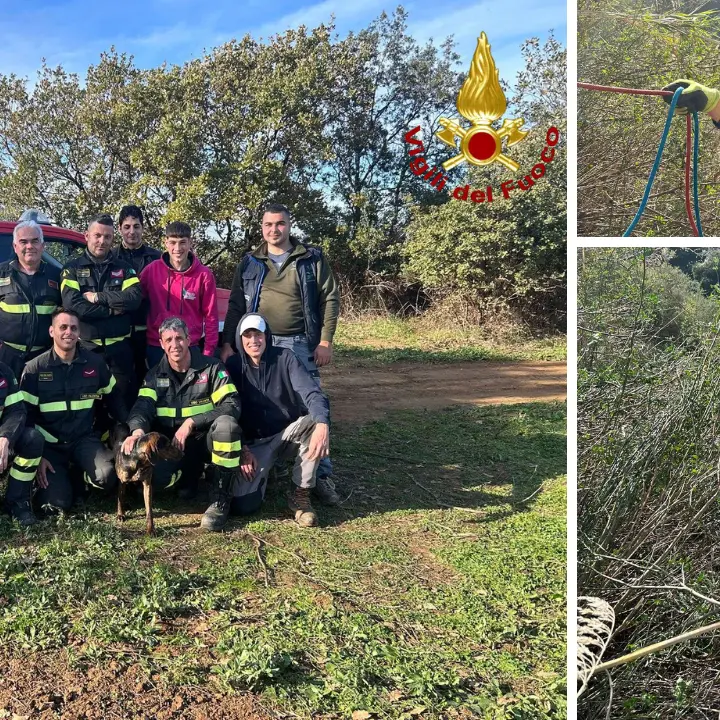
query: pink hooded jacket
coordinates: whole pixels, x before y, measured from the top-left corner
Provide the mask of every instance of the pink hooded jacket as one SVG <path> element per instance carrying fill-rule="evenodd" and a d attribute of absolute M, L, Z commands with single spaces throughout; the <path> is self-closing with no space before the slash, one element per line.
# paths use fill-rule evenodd
<path fill-rule="evenodd" d="M 215 277 L 211 270 L 205 266 L 192 253 L 188 254 L 191 262 L 188 269 L 182 272 L 175 270 L 169 263 L 169 256 L 166 251 L 161 258 L 150 263 L 140 274 L 140 280 L 144 295 L 148 300 L 149 306 L 147 320 L 147 341 L 149 345 L 160 347 L 158 328 L 165 318 L 179 317 L 186 323 L 189 329 L 191 345 L 197 345 L 204 333 L 205 337 L 203 354 L 209 356 L 213 355 L 218 342 L 218 316 Z"/>

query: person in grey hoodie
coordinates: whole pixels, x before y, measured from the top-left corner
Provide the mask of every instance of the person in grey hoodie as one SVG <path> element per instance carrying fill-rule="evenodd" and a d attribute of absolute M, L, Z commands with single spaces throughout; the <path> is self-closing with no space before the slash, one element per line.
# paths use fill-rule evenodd
<path fill-rule="evenodd" d="M 248 514 L 258 509 L 264 498 L 269 472 L 277 461 L 295 458 L 288 504 L 299 526 L 308 527 L 317 525 L 317 516 L 310 500 L 310 493 L 315 484 L 316 471 L 321 459 L 329 455 L 329 401 L 315 381 L 292 351 L 273 347 L 270 329 L 264 317 L 256 313 L 248 313 L 242 319 L 236 329 L 236 345 L 240 352 L 228 358 L 226 366 L 239 394 L 241 407 L 240 424 L 243 436 L 243 445 L 240 463 L 241 476 L 234 481 L 231 514 Z"/>

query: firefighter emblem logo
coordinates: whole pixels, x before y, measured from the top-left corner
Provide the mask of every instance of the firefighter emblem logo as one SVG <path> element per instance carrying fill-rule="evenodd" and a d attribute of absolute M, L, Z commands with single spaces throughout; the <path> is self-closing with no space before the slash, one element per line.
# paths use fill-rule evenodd
<path fill-rule="evenodd" d="M 511 171 L 517 171 L 520 165 L 503 153 L 503 138 L 508 148 L 522 141 L 528 133 L 520 129 L 524 123 L 523 119 L 505 119 L 499 130 L 495 130 L 491 124 L 503 116 L 507 109 L 507 102 L 499 81 L 499 74 L 492 56 L 486 34 L 482 32 L 471 63 L 469 74 L 459 92 L 456 104 L 459 114 L 471 123 L 470 128 L 464 128 L 456 120 L 440 117 L 439 122 L 443 129 L 437 132 L 437 137 L 445 144 L 457 150 L 456 140 L 460 140 L 459 153 L 442 164 L 446 171 L 464 162 L 479 166 L 499 162 Z"/>

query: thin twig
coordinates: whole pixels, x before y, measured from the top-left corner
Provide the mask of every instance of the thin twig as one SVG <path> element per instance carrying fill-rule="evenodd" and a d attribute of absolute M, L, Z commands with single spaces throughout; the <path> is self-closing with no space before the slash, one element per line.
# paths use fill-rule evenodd
<path fill-rule="evenodd" d="M 265 541 L 259 537 L 253 534 L 246 530 L 247 535 L 253 539 L 255 546 L 255 550 L 257 559 L 262 569 L 263 573 L 265 587 L 269 588 L 268 571 L 267 566 L 261 555 L 261 546 Z"/>

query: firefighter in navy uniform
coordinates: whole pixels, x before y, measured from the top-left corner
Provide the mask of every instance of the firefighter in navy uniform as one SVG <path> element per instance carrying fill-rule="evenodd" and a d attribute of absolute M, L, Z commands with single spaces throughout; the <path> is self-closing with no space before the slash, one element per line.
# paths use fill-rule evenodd
<path fill-rule="evenodd" d="M 230 511 L 232 487 L 240 463 L 241 447 L 241 431 L 238 423 L 240 408 L 237 391 L 223 365 L 213 357 L 204 356 L 197 348 L 190 349 L 188 326 L 179 318 L 167 318 L 159 327 L 161 344 L 165 353 L 159 364 L 149 370 L 128 420 L 131 435 L 124 441 L 123 452 L 130 453 L 137 439 L 146 432 L 157 431 L 171 438 L 174 445 L 185 453 L 180 461 L 162 461 L 157 464 L 153 476 L 153 488 L 163 489 L 173 486 L 183 474 L 195 483 L 203 471 L 204 463 L 209 460 L 214 467 L 210 496 L 211 503 L 200 522 L 203 529 L 217 531 L 225 525 Z"/>
<path fill-rule="evenodd" d="M 142 238 L 144 226 L 144 221 L 142 210 L 134 205 L 128 205 L 121 208 L 119 216 L 118 227 L 122 240 L 116 252 L 118 258 L 132 266 L 138 277 L 149 264 L 161 257 L 161 251 L 144 244 Z M 144 298 L 139 309 L 132 313 L 132 327 L 131 342 L 133 349 L 136 379 L 140 385 L 147 371 L 146 360 L 146 339 L 148 303 Z"/>
<path fill-rule="evenodd" d="M 107 215 L 101 215 L 91 220 L 86 233 L 87 247 L 82 256 L 67 263 L 61 273 L 61 289 L 63 306 L 77 314 L 80 320 L 80 338 L 86 348 L 92 348 L 103 357 L 116 380 L 123 397 L 128 397 L 136 384 L 132 348 L 130 342 L 132 313 L 138 309 L 142 300 L 142 291 L 135 269 L 111 253 L 114 231 L 112 218 Z"/>
<path fill-rule="evenodd" d="M 49 348 L 51 340 L 48 332 L 51 314 L 61 302 L 60 285 L 60 270 L 42 260 L 44 240 L 41 226 L 32 220 L 18 222 L 13 231 L 13 249 L 17 257 L 0 264 L 0 356 L 0 360 L 10 367 L 15 377 L 19 378 L 27 361 Z"/>
<path fill-rule="evenodd" d="M 7 489 L 3 508 L 23 526 L 34 525 L 37 521 L 31 507 L 32 487 L 41 459 L 44 443 L 43 437 L 37 430 L 26 427 L 26 409 L 18 383 L 10 367 L 0 361 L 0 474 L 10 467 Z M 12 463 L 8 462 L 13 454 Z"/>
<path fill-rule="evenodd" d="M 69 510 L 73 501 L 73 490 L 69 472 L 70 464 L 81 467 L 86 483 L 102 489 L 112 489 L 117 483 L 113 453 L 101 441 L 99 432 L 94 429 L 98 401 L 105 400 L 114 419 L 123 423 L 127 418 L 127 408 L 119 387 L 105 362 L 99 354 L 83 348 L 78 341 L 80 322 L 77 313 L 59 308 L 53 313 L 50 331 L 53 347 L 28 363 L 21 379 L 20 387 L 27 410 L 27 424 L 34 427 L 45 439 L 42 459 L 38 468 L 38 503 L 56 509 Z"/>

